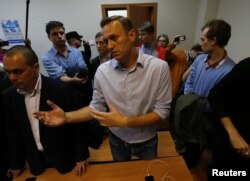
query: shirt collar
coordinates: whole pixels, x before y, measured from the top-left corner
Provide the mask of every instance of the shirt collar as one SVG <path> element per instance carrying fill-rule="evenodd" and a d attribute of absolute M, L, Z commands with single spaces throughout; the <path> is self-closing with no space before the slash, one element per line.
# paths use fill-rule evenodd
<path fill-rule="evenodd" d="M 136 65 L 138 66 L 138 65 L 142 67 L 144 66 L 145 58 L 145 54 L 142 53 L 142 51 L 140 51 L 137 47 L 138 53 L 139 51 Z M 121 68 L 121 69 L 123 68 L 120 63 L 121 62 L 117 61 L 114 57 L 112 60 L 111 58 L 111 66 L 112 64 L 113 68 L 117 69 L 115 68 Z"/>
<path fill-rule="evenodd" d="M 36 96 L 37 93 L 40 93 L 41 89 L 41 75 L 39 74 L 36 84 L 32 92 L 33 93 L 28 93 L 27 91 L 23 90 L 17 89 L 17 93 L 21 94 L 22 95 L 26 95 L 24 96 L 28 95 L 32 96 L 30 97 Z"/>
<path fill-rule="evenodd" d="M 107 61 L 112 59 L 111 53 L 109 53 L 109 54 L 105 59 L 103 58 L 99 55 L 100 62 L 101 64 Z"/>
<path fill-rule="evenodd" d="M 207 61 L 209 57 L 209 56 L 208 54 L 204 60 L 205 66 L 206 64 L 206 69 L 210 68 L 211 67 L 216 68 L 216 69 L 220 67 L 226 60 L 227 59 L 228 59 L 227 53 L 226 50 L 222 59 L 216 63 L 210 66 L 208 66 Z"/>
<path fill-rule="evenodd" d="M 53 54 L 54 52 L 54 55 L 60 54 L 57 49 L 53 46 L 52 49 Z M 70 47 L 66 45 L 65 45 L 67 49 L 68 52 L 71 52 L 71 48 L 70 50 L 71 47 Z"/>

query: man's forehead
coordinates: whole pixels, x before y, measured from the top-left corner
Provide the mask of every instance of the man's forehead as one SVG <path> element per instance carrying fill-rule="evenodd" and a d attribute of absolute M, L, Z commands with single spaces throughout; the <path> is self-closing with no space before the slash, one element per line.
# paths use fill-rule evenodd
<path fill-rule="evenodd" d="M 209 30 L 209 27 L 207 27 L 203 29 L 202 34 L 205 35 L 206 35 Z"/>
<path fill-rule="evenodd" d="M 24 59 L 25 59 L 24 55 L 20 52 L 16 52 L 15 54 L 10 55 L 6 55 L 4 56 L 4 60 L 7 59 L 9 60 L 7 61 L 15 61 L 19 62 L 23 60 Z"/>
<path fill-rule="evenodd" d="M 145 31 L 138 31 L 138 33 L 144 35 L 148 35 L 149 33 Z"/>
<path fill-rule="evenodd" d="M 103 37 L 102 36 L 100 36 L 94 39 L 97 41 L 103 41 Z"/>
<path fill-rule="evenodd" d="M 102 38 L 103 39 L 105 39 L 114 34 L 114 33 L 115 32 L 111 31 L 106 30 L 108 31 L 103 31 Z"/>
<path fill-rule="evenodd" d="M 5 61 L 4 60 L 3 65 L 4 70 L 8 72 L 18 70 L 22 70 L 27 66 L 23 63 L 25 62 L 15 62 L 17 61 L 13 62 Z"/>
<path fill-rule="evenodd" d="M 111 37 L 112 36 L 114 36 L 118 33 L 116 31 L 112 29 L 108 29 L 107 27 L 107 29 L 103 28 L 102 35 L 102 40 L 105 41 Z"/>
<path fill-rule="evenodd" d="M 122 26 L 121 22 L 120 22 L 117 20 L 110 22 L 107 24 L 103 26 L 102 31 L 103 32 L 107 30 L 113 29 L 111 30 L 116 29 L 120 29 L 117 31 L 119 31 L 123 30 L 123 26 Z"/>
<path fill-rule="evenodd" d="M 64 29 L 61 27 L 55 27 L 51 29 L 51 32 L 64 32 Z"/>

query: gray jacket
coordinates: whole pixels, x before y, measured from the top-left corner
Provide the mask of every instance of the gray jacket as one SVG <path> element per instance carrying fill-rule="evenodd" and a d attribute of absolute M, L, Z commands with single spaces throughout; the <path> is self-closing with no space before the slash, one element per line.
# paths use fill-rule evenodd
<path fill-rule="evenodd" d="M 201 147 L 207 144 L 207 131 L 211 131 L 212 129 L 212 116 L 211 112 L 206 112 L 207 99 L 203 97 L 193 94 L 187 94 L 180 96 L 177 100 L 174 109 L 174 119 L 176 144 L 176 148 L 181 150 L 184 146 L 185 142 L 187 142 L 198 143 Z"/>

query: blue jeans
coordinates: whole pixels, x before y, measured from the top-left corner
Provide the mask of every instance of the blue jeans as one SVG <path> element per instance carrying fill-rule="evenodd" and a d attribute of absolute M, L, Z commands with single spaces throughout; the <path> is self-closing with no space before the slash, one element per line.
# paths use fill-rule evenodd
<path fill-rule="evenodd" d="M 156 158 L 157 156 L 158 137 L 157 135 L 149 140 L 141 143 L 130 144 L 122 140 L 110 132 L 109 137 L 109 141 L 112 154 L 114 162 L 115 161 L 127 161 L 131 160 L 132 155 L 133 155 L 139 158 L 139 159 L 148 160 Z"/>

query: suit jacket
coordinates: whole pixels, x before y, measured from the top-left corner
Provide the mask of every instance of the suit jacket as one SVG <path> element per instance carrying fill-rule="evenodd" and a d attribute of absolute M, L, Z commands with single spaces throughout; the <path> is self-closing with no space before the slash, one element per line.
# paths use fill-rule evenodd
<path fill-rule="evenodd" d="M 6 109 L 6 124 L 10 153 L 10 168 L 15 169 L 23 168 L 27 159 L 32 174 L 37 175 L 42 173 L 45 168 L 41 154 L 41 153 L 37 148 L 32 132 L 24 100 L 24 95 L 18 94 L 16 88 L 12 86 L 12 87 L 8 89 L 4 96 L 4 98 Z M 85 160 L 89 157 L 89 153 L 87 145 L 85 127 L 84 123 L 76 124 L 69 124 L 54 128 L 47 127 L 39 122 L 40 139 L 44 149 L 44 153 L 50 160 L 52 164 L 59 172 L 64 173 L 68 172 L 74 168 L 76 161 L 81 161 Z M 81 101 L 78 94 L 71 89 L 68 85 L 61 81 L 52 79 L 42 76 L 42 84 L 39 111 L 48 111 L 52 109 L 47 105 L 46 100 L 50 99 L 66 111 L 74 110 L 81 107 Z"/>
<path fill-rule="evenodd" d="M 0 114 L 1 118 L 0 123 L 0 146 L 1 144 L 0 151 L 0 180 L 7 180 L 6 175 L 7 171 L 9 167 L 8 162 L 9 162 L 8 158 L 9 159 L 7 147 L 7 142 L 5 126 L 5 119 L 4 110 L 3 97 L 3 93 L 7 88 L 11 86 L 11 84 L 8 78 L 7 79 L 7 74 L 0 66 Z"/>
<path fill-rule="evenodd" d="M 94 76 L 97 70 L 101 63 L 100 56 L 99 55 L 97 56 L 91 60 L 91 67 L 90 65 L 91 69 L 91 73 L 90 78 L 93 79 L 94 79 Z M 109 60 L 111 60 L 113 58 L 111 54 L 109 56 Z"/>
<path fill-rule="evenodd" d="M 93 79 L 98 67 L 100 66 L 100 64 L 101 60 L 100 60 L 99 56 L 96 56 L 93 60 L 92 58 L 91 65 L 92 71 L 91 78 Z"/>

